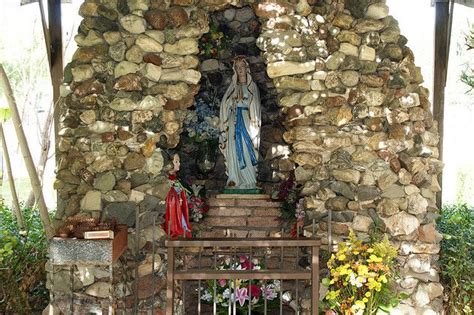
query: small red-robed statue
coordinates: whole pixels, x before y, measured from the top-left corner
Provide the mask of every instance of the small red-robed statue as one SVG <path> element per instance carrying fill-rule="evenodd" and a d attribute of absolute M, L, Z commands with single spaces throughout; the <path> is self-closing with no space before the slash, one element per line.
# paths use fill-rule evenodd
<path fill-rule="evenodd" d="M 180 168 L 180 158 L 178 154 L 173 155 L 173 168 L 169 173 L 169 179 L 171 182 L 171 186 L 166 197 L 166 210 L 164 228 L 168 236 L 173 238 L 184 235 L 185 237 L 190 238 L 192 228 L 189 222 L 189 212 L 185 189 L 178 181 L 176 175 Z"/>

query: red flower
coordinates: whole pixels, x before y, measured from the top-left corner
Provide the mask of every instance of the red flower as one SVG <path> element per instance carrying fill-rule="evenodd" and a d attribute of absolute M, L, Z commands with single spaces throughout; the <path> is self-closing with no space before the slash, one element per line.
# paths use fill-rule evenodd
<path fill-rule="evenodd" d="M 262 291 L 261 290 L 258 286 L 254 284 L 250 284 L 248 288 L 249 292 L 249 294 L 251 297 L 252 298 L 259 299 L 261 295 Z"/>

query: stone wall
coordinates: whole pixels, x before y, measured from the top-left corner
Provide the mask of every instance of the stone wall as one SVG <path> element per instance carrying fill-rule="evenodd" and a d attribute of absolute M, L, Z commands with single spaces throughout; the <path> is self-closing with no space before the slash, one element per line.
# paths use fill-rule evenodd
<path fill-rule="evenodd" d="M 295 164 L 296 179 L 303 187 L 307 217 L 317 219 L 323 232 L 328 209 L 332 211 L 334 239 L 339 240 L 351 227 L 364 238 L 373 227 L 388 231 L 400 249 L 401 279 L 400 288 L 413 295 L 400 308 L 406 314 L 440 314 L 442 289 L 436 267 L 439 236 L 433 227 L 436 216 L 435 196 L 440 189 L 436 179 L 441 170 L 437 147 L 437 126 L 431 115 L 427 90 L 420 85 L 423 80 L 406 41 L 384 3 L 374 0 L 302 0 L 292 3 L 281 0 L 261 0 L 251 4 L 262 27 L 257 43 L 278 94 L 278 103 L 285 118 L 283 139 L 291 146 L 289 165 Z M 198 38 L 209 30 L 208 12 L 238 5 L 227 0 L 86 0 L 79 10 L 83 18 L 76 40 L 79 47 L 65 73 L 56 187 L 60 198 L 56 220 L 58 224 L 66 217 L 79 213 L 97 217 L 115 216 L 133 228 L 137 211 L 146 223 L 151 212 L 158 211 L 160 219 L 168 185 L 163 167 L 167 161 L 161 152 L 178 146 L 186 112 L 199 89 L 200 80 Z M 159 237 L 165 236 L 161 227 L 143 226 L 139 236 L 130 233 L 130 249 L 118 263 L 114 287 L 121 292 L 119 305 L 123 310 L 132 307 L 134 281 L 139 279 L 143 291 L 153 281 L 158 281 L 157 288 L 163 288 L 162 279 L 166 265 L 164 253 L 157 255 L 156 280 L 151 276 L 151 236 L 153 228 Z M 90 288 L 102 282 L 100 274 L 85 279 L 82 270 L 76 269 L 75 293 L 89 300 L 88 306 L 101 303 L 101 296 Z M 150 294 L 140 295 L 140 310 L 150 309 Z M 166 301 L 162 291 L 156 291 L 156 307 L 163 307 Z M 283 144 L 273 153 L 286 153 Z M 132 271 L 137 263 L 142 273 Z M 55 286 L 52 293 L 61 289 Z"/>

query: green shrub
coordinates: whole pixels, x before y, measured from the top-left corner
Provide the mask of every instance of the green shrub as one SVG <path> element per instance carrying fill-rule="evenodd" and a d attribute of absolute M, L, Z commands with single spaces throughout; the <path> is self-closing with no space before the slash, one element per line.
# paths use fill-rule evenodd
<path fill-rule="evenodd" d="M 47 258 L 47 240 L 37 210 L 33 209 L 23 209 L 25 218 L 26 231 L 20 231 L 10 209 L 0 205 L 0 313 L 11 314 L 25 314 L 44 309 L 48 302 L 48 292 L 45 287 L 46 279 L 45 265 Z"/>
<path fill-rule="evenodd" d="M 443 239 L 441 242 L 440 265 L 443 283 L 448 296 L 447 311 L 448 314 L 472 314 L 474 303 L 473 297 L 474 293 L 474 210 L 469 208 L 466 204 L 457 205 L 444 206 L 437 224 L 438 229 L 443 235 Z"/>

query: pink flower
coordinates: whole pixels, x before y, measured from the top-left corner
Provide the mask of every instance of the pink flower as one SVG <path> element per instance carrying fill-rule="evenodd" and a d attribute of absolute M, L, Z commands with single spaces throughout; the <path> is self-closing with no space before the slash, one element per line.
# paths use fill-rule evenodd
<path fill-rule="evenodd" d="M 218 280 L 218 283 L 220 287 L 225 287 L 227 282 L 226 281 L 225 279 L 222 279 Z"/>
<path fill-rule="evenodd" d="M 240 306 L 242 306 L 244 305 L 246 300 L 249 298 L 248 293 L 248 292 L 247 288 L 237 288 L 235 291 L 235 297 L 237 301 L 239 301 Z"/>
<path fill-rule="evenodd" d="M 247 256 L 243 255 L 239 256 L 239 259 L 240 263 L 244 263 L 244 262 L 248 261 L 248 260 Z"/>
<path fill-rule="evenodd" d="M 259 299 L 262 293 L 261 288 L 254 284 L 250 284 L 249 286 L 249 290 L 251 298 Z"/>
<path fill-rule="evenodd" d="M 249 270 L 253 269 L 254 265 L 248 260 L 244 261 L 246 262 L 241 263 L 242 269 L 245 270 Z"/>

